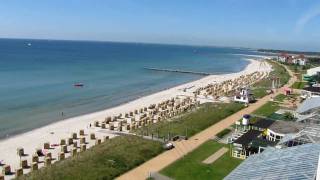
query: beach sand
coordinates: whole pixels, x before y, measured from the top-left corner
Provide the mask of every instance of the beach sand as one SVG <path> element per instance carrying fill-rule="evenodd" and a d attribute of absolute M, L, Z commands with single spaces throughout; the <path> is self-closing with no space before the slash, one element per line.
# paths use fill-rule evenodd
<path fill-rule="evenodd" d="M 17 154 L 17 147 L 24 147 L 25 154 L 29 155 L 21 159 L 28 159 L 28 163 L 30 163 L 31 157 L 34 153 L 36 148 L 42 148 L 44 142 L 49 142 L 52 144 L 59 144 L 61 139 L 66 139 L 74 132 L 78 133 L 80 129 L 84 129 L 89 143 L 88 147 L 94 145 L 94 140 L 89 140 L 89 133 L 95 133 L 98 138 L 102 138 L 102 136 L 109 136 L 112 138 L 114 135 L 110 131 L 99 128 L 90 127 L 89 124 L 97 120 L 103 120 L 108 116 L 118 115 L 120 113 L 128 112 L 151 104 L 155 104 L 180 95 L 187 96 L 193 96 L 192 92 L 198 88 L 203 87 L 209 84 L 218 83 L 228 80 L 234 79 L 242 75 L 250 74 L 257 71 L 262 72 L 271 72 L 271 66 L 266 63 L 251 59 L 247 59 L 251 62 L 243 71 L 236 73 L 217 75 L 211 75 L 195 81 L 184 84 L 143 97 L 116 107 L 100 111 L 67 119 L 18 135 L 0 141 L 0 161 L 5 164 L 9 164 L 13 170 L 19 167 L 20 158 Z M 60 148 L 58 147 L 49 151 L 53 153 L 53 158 L 57 158 L 58 151 L 60 153 Z M 182 91 L 186 88 L 186 92 Z M 26 170 L 23 172 L 27 172 L 30 170 Z"/>

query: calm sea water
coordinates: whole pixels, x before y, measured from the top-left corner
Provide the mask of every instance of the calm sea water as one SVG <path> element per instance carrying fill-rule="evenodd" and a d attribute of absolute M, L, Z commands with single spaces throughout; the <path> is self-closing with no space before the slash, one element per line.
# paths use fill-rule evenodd
<path fill-rule="evenodd" d="M 149 94 L 180 84 L 201 78 L 202 76 L 195 75 L 163 72 L 154 72 L 143 68 L 149 67 L 179 69 L 214 73 L 239 72 L 249 63 L 243 60 L 245 56 L 239 54 L 258 54 L 254 50 L 244 49 L 209 47 L 202 47 L 125 43 L 96 42 L 55 41 L 37 40 L 16 40 L 0 39 L 0 138 L 10 136 L 52 123 L 61 120 L 61 112 L 64 112 L 65 118 L 105 109 L 137 98 L 144 95 Z M 78 81 L 84 84 L 84 88 L 76 88 L 72 85 Z"/>

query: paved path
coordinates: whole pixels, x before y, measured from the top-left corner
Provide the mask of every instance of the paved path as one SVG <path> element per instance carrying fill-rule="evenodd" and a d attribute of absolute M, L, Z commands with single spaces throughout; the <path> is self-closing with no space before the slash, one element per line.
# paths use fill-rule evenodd
<path fill-rule="evenodd" d="M 210 164 L 214 162 L 227 152 L 228 152 L 229 149 L 225 147 L 223 147 L 216 152 L 203 161 L 201 162 L 205 164 Z"/>
<path fill-rule="evenodd" d="M 263 105 L 269 101 L 271 97 L 274 97 L 282 92 L 278 89 L 275 94 L 268 95 L 262 98 L 248 107 L 241 110 L 213 125 L 193 136 L 187 140 L 183 140 L 175 143 L 175 148 L 171 150 L 166 151 L 150 160 L 130 171 L 117 178 L 119 180 L 145 180 L 151 172 L 158 172 L 175 161 L 181 158 L 198 147 L 221 131 L 227 128 L 233 124 L 238 120 L 245 114 L 250 114 Z M 289 81 L 287 85 L 289 87 L 295 82 L 296 78 L 290 70 L 286 68 L 292 78 Z"/>

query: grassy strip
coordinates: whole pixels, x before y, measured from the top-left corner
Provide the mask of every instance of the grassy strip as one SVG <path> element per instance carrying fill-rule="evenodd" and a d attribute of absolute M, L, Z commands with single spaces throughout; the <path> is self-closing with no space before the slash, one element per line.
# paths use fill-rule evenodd
<path fill-rule="evenodd" d="M 252 113 L 254 114 L 262 116 L 266 116 L 267 117 L 271 115 L 278 110 L 279 110 L 279 106 L 278 103 L 274 102 L 268 102 L 261 107 Z"/>
<path fill-rule="evenodd" d="M 232 131 L 229 129 L 224 129 L 224 130 L 220 132 L 216 135 L 218 138 L 222 138 L 226 135 Z"/>
<path fill-rule="evenodd" d="M 173 178 L 177 180 L 189 180 L 218 179 L 223 179 L 227 175 L 242 162 L 242 160 L 234 158 L 230 156 L 230 152 L 225 153 L 224 155 L 217 160 L 211 164 L 208 165 L 201 162 L 210 156 L 223 147 L 228 147 L 228 145 L 221 144 L 211 140 L 203 144 L 198 148 L 179 160 L 170 165 L 161 171 L 161 173 L 169 177 Z"/>
<path fill-rule="evenodd" d="M 274 99 L 276 101 L 283 102 L 287 97 L 287 96 L 283 94 L 281 94 L 277 95 Z"/>
<path fill-rule="evenodd" d="M 152 124 L 146 127 L 141 128 L 135 131 L 135 132 L 139 134 L 150 135 L 152 134 L 157 137 L 161 138 L 170 136 L 171 137 L 178 135 L 181 135 L 189 137 L 203 130 L 225 118 L 242 109 L 244 105 L 237 103 L 207 103 L 202 105 L 196 110 L 185 114 L 179 117 L 174 118 L 166 121 L 162 121 L 158 123 Z"/>
<path fill-rule="evenodd" d="M 37 171 L 31 173 L 18 179 L 41 179 L 45 180 L 62 179 L 66 180 L 83 179 L 112 179 L 137 166 L 159 154 L 163 151 L 162 144 L 154 141 L 148 140 L 133 136 L 120 136 L 111 139 L 84 152 L 75 157 L 69 158 L 63 161 L 58 162 L 47 168 L 43 168 Z"/>
<path fill-rule="evenodd" d="M 291 88 L 298 89 L 303 89 L 307 83 L 308 82 L 304 82 L 298 81 L 299 82 L 295 82 L 291 87 Z"/>

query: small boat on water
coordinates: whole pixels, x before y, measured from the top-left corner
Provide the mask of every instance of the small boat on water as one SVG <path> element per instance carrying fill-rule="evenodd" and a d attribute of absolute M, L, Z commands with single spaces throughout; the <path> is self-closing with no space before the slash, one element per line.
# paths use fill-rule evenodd
<path fill-rule="evenodd" d="M 75 82 L 74 87 L 84 87 L 84 84 L 82 83 L 76 83 Z"/>

